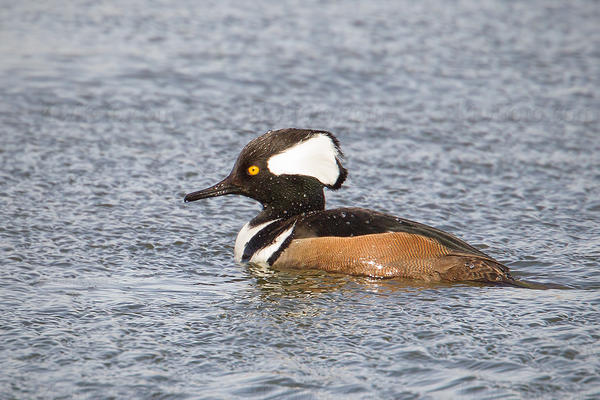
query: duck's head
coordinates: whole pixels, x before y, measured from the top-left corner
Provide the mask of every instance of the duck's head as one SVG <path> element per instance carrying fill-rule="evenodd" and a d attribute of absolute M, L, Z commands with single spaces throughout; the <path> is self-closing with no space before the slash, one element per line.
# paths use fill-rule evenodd
<path fill-rule="evenodd" d="M 322 188 L 338 189 L 346 179 L 347 171 L 343 166 L 341 160 L 343 155 L 340 149 L 338 140 L 331 133 L 324 131 L 300 129 L 283 129 L 268 132 L 248 143 L 241 152 L 230 174 L 220 182 L 213 186 L 202 190 L 187 194 L 184 200 L 188 202 L 206 198 L 232 194 L 244 195 L 260 202 L 271 218 L 279 218 L 309 211 L 324 209 L 325 202 Z"/>

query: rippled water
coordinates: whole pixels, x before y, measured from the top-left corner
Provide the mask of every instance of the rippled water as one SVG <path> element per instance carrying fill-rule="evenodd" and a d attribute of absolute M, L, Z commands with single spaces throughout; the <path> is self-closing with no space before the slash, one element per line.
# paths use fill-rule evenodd
<path fill-rule="evenodd" d="M 0 278 L 0 398 L 341 398 L 600 398 L 600 249 L 599 8 L 597 2 L 578 1 L 486 2 L 303 2 L 291 0 L 277 3 L 191 2 L 80 2 L 60 3 L 4 2 L 0 16 L 0 231 L 2 266 Z M 229 197 L 184 205 L 183 194 L 210 185 L 226 175 L 243 144 L 264 131 L 284 127 L 324 128 L 339 135 L 351 174 L 344 190 L 328 193 L 329 206 L 363 206 L 416 220 L 453 232 L 510 266 L 516 277 L 569 286 L 566 290 L 531 290 L 471 285 L 424 286 L 393 280 L 377 280 L 311 272 L 262 270 L 233 263 L 233 242 L 238 230 L 260 207 L 248 199 Z"/>

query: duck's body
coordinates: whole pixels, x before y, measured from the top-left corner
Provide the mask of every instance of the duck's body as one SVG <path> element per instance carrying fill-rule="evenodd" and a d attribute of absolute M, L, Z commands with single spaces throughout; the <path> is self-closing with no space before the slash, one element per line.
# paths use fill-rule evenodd
<path fill-rule="evenodd" d="M 307 268 L 374 277 L 395 277 L 428 281 L 453 281 L 514 282 L 507 267 L 456 237 L 440 230 L 415 222 L 360 208 L 346 208 L 325 210 L 323 187 L 339 189 L 347 174 L 341 163 L 338 141 L 329 132 L 295 129 L 271 131 L 249 143 L 243 150 L 230 175 L 220 183 L 210 188 L 187 195 L 185 200 L 190 201 L 227 194 L 242 194 L 260 201 L 265 209 L 242 228 L 237 237 L 234 251 L 236 261 L 260 264 L 281 268 Z"/>
<path fill-rule="evenodd" d="M 428 281 L 479 281 L 502 282 L 510 277 L 507 268 L 483 253 L 457 238 L 442 231 L 415 222 L 360 208 L 342 208 L 304 213 L 285 219 L 272 220 L 254 225 L 249 221 L 238 234 L 235 247 L 235 261 L 245 262 L 285 268 L 312 268 L 344 273 L 377 277 L 395 277 Z"/>

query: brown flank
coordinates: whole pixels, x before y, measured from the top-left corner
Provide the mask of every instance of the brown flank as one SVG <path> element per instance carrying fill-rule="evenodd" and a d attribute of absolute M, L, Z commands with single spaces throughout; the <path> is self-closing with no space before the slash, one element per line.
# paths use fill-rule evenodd
<path fill-rule="evenodd" d="M 480 255 L 454 252 L 433 239 L 420 235 L 401 232 L 388 232 L 390 233 L 372 234 L 350 237 L 325 237 L 294 239 L 274 263 L 275 267 L 315 269 L 358 275 L 387 278 L 396 277 L 429 281 L 471 281 L 494 282 L 509 282 L 513 280 L 506 267 L 494 260 Z"/>

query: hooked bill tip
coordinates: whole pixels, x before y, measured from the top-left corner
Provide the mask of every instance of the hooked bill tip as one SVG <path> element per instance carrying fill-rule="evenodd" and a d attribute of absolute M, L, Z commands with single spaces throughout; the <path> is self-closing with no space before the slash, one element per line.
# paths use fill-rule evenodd
<path fill-rule="evenodd" d="M 197 192 L 193 192 L 195 193 L 189 193 L 185 195 L 184 199 L 184 203 L 186 203 L 194 201 L 199 199 L 198 195 L 197 197 Z"/>

